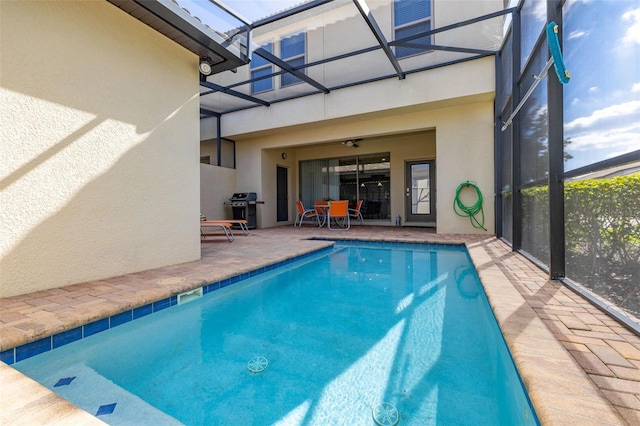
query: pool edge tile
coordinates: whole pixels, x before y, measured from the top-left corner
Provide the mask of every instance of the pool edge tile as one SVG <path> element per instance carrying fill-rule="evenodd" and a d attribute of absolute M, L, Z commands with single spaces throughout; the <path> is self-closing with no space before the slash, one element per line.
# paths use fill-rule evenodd
<path fill-rule="evenodd" d="M 15 361 L 16 363 L 51 350 L 52 350 L 52 336 L 50 336 L 45 338 L 37 340 L 33 342 L 15 348 Z"/>
<path fill-rule="evenodd" d="M 75 328 L 52 336 L 53 341 L 52 342 L 52 350 L 57 348 L 76 341 L 82 339 L 83 334 L 83 330 L 82 326 Z"/>

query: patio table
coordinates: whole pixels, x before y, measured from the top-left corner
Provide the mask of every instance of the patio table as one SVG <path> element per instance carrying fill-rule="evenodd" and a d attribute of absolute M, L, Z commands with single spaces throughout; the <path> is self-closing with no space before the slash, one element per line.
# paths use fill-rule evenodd
<path fill-rule="evenodd" d="M 326 201 L 316 201 L 314 205 L 314 207 L 320 219 L 320 227 L 324 226 L 327 220 L 329 207 L 329 203 Z"/>

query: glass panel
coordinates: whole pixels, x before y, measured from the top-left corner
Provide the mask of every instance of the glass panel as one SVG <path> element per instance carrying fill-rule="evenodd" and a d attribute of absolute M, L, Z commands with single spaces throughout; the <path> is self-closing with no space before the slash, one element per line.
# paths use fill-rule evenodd
<path fill-rule="evenodd" d="M 281 39 L 280 44 L 280 54 L 281 59 L 285 60 L 292 57 L 305 54 L 305 33 L 301 33 L 290 36 Z"/>
<path fill-rule="evenodd" d="M 286 73 L 281 75 L 281 86 L 286 86 L 294 84 L 301 82 L 299 78 L 289 73 Z M 299 66 L 304 65 L 305 57 L 299 58 L 287 61 L 291 66 L 295 67 Z M 305 73 L 305 69 L 301 69 L 300 72 Z"/>
<path fill-rule="evenodd" d="M 412 214 L 431 214 L 431 208 L 430 195 L 431 191 L 430 184 L 430 164 L 416 164 L 411 166 L 411 210 Z"/>
<path fill-rule="evenodd" d="M 327 171 L 325 174 L 328 184 L 328 190 L 327 194 L 324 199 L 340 200 L 340 175 L 339 171 L 340 159 L 328 159 L 328 166 Z"/>
<path fill-rule="evenodd" d="M 358 193 L 357 161 L 356 157 L 339 158 L 338 165 L 335 169 L 335 173 L 339 176 L 339 199 L 344 200 L 349 200 L 349 208 L 355 208 L 355 204 L 357 199 Z"/>
<path fill-rule="evenodd" d="M 512 58 L 513 60 L 512 51 L 512 34 L 510 31 L 506 39 L 502 52 L 500 64 L 501 68 L 501 81 L 499 82 L 500 86 L 500 97 L 498 106 L 501 110 L 504 108 L 505 104 L 510 97 L 512 92 L 512 83 L 513 79 L 512 72 Z"/>
<path fill-rule="evenodd" d="M 396 29 L 395 39 L 398 40 L 427 31 L 431 29 L 430 21 L 426 21 L 412 26 L 404 27 L 400 29 Z M 397 46 L 395 51 L 398 58 L 401 58 L 425 52 L 425 49 L 420 49 Z M 431 36 L 426 36 L 413 40 L 409 43 L 416 44 L 431 44 Z"/>
<path fill-rule="evenodd" d="M 566 65 L 572 76 L 570 82 L 564 86 L 564 108 L 565 170 L 571 170 L 636 150 L 640 148 L 640 39 L 638 28 L 640 24 L 639 4 L 637 0 L 619 0 L 604 2 L 569 1 L 564 5 L 563 26 L 563 52 Z"/>
<path fill-rule="evenodd" d="M 538 85 L 519 113 L 521 146 L 521 182 L 525 184 L 546 178 L 548 174 L 548 118 L 547 95 L 547 81 L 546 77 Z M 547 61 L 547 49 L 545 42 L 540 51 L 536 55 L 532 65 L 533 72 L 538 73 L 543 69 Z M 530 75 L 523 83 L 521 89 L 524 94 L 534 82 L 534 78 Z"/>
<path fill-rule="evenodd" d="M 509 242 L 513 242 L 513 235 L 512 230 L 513 224 L 512 201 L 512 192 L 506 192 L 502 194 L 502 237 Z"/>
<path fill-rule="evenodd" d="M 501 181 L 499 185 L 502 195 L 502 235 L 507 241 L 512 242 L 512 229 L 513 225 L 512 208 L 512 193 L 513 183 L 512 179 L 513 161 L 512 155 L 513 149 L 513 127 L 511 126 L 500 134 L 502 147 L 500 147 L 501 163 Z M 511 111 L 510 103 L 504 114 L 508 116 Z"/>
<path fill-rule="evenodd" d="M 250 65 L 252 69 L 258 68 L 258 67 L 270 65 L 271 63 L 262 57 L 256 54 L 253 54 L 252 56 Z M 269 42 L 262 45 L 260 47 L 269 52 L 273 54 L 273 42 Z"/>
<path fill-rule="evenodd" d="M 394 0 L 394 25 L 397 26 L 406 24 L 417 20 L 426 18 L 431 15 L 430 6 L 431 8 L 430 0 Z"/>
<path fill-rule="evenodd" d="M 529 188 L 522 191 L 522 205 L 523 209 L 522 230 L 522 249 L 537 259 L 545 265 L 549 265 L 549 215 L 548 188 L 547 185 Z"/>
<path fill-rule="evenodd" d="M 597 172 L 574 181 L 565 182 L 566 263 L 566 273 L 567 277 L 583 285 L 601 297 L 622 308 L 636 317 L 640 317 L 640 162 L 610 170 Z"/>
<path fill-rule="evenodd" d="M 382 220 L 390 220 L 390 158 L 389 153 L 382 153 L 359 157 L 359 199 L 364 199 L 362 210 L 363 217 L 366 219 Z"/>
<path fill-rule="evenodd" d="M 267 91 L 273 89 L 273 77 L 257 80 L 252 82 L 252 93 L 257 93 Z M 252 71 L 252 79 L 263 76 L 269 75 L 273 72 L 271 67 L 266 67 L 258 70 Z"/>
<path fill-rule="evenodd" d="M 501 163 L 502 182 L 499 187 L 504 191 L 512 189 L 512 183 L 513 161 L 512 157 L 513 147 L 513 135 L 512 131 L 513 127 L 509 126 L 505 131 L 500 133 L 501 139 L 501 147 L 500 152 L 502 165 Z M 504 114 L 508 116 L 512 112 L 510 107 L 506 109 Z"/>
<path fill-rule="evenodd" d="M 525 67 L 524 66 L 531 54 L 536 42 L 544 32 L 547 19 L 546 6 L 547 2 L 538 0 L 526 0 L 522 8 L 521 15 L 521 67 Z"/>
<path fill-rule="evenodd" d="M 300 198 L 306 209 L 313 205 L 316 200 L 322 200 L 326 198 L 328 192 L 325 184 L 326 180 L 326 174 L 328 170 L 327 165 L 327 160 L 323 159 L 320 160 L 300 161 Z"/>

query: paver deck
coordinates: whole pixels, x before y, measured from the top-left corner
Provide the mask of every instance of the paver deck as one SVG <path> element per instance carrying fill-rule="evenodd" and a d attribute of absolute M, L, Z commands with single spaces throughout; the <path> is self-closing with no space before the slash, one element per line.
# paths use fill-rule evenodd
<path fill-rule="evenodd" d="M 246 236 L 236 233 L 237 238 L 230 244 L 224 236 L 207 238 L 202 242 L 202 260 L 9 298 L 0 299 L 0 352 L 8 349 L 196 288 L 208 283 L 246 272 L 325 247 L 332 242 L 308 239 L 313 237 L 466 244 L 532 402 L 543 425 L 640 425 L 640 337 L 632 332 L 568 288 L 547 278 L 546 273 L 494 237 L 453 235 L 437 235 L 428 229 L 361 226 L 354 225 L 349 232 L 337 232 L 305 226 L 300 229 L 287 227 L 253 230 Z M 0 362 L 0 424 L 103 424 L 101 420 L 72 405 L 7 365 Z"/>

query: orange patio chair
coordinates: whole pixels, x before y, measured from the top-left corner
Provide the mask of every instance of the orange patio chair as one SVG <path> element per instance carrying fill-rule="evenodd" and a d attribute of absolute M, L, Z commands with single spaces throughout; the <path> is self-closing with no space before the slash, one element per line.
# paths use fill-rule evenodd
<path fill-rule="evenodd" d="M 348 200 L 339 200 L 337 201 L 331 201 L 329 204 L 328 215 L 327 220 L 328 224 L 328 228 L 332 230 L 346 230 L 350 229 L 350 217 L 348 209 Z M 334 220 L 337 227 L 331 227 L 331 221 Z"/>
<path fill-rule="evenodd" d="M 349 209 L 349 216 L 358 220 L 361 225 L 364 226 L 363 216 L 362 216 L 361 212 L 361 208 L 363 204 L 363 200 L 358 200 L 357 204 L 355 209 Z"/>
<path fill-rule="evenodd" d="M 294 223 L 294 227 L 301 228 L 304 219 L 308 219 L 315 220 L 317 226 L 320 226 L 320 218 L 315 208 L 309 209 L 305 209 L 302 202 L 298 200 L 297 205 L 298 211 Z"/>

